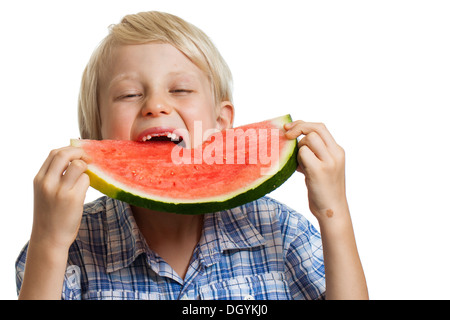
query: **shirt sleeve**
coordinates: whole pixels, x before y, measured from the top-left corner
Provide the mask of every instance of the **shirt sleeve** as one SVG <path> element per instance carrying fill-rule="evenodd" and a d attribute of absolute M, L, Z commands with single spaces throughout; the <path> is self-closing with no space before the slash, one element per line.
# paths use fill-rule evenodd
<path fill-rule="evenodd" d="M 17 295 L 19 295 L 23 280 L 23 277 L 25 268 L 26 254 L 28 247 L 28 242 L 23 248 L 20 253 L 17 259 L 16 260 L 15 266 L 16 282 L 16 289 Z"/>
<path fill-rule="evenodd" d="M 296 218 L 298 219 L 295 228 L 291 228 L 289 231 L 292 240 L 287 248 L 286 257 L 286 267 L 292 299 L 304 299 L 313 300 L 325 298 L 325 271 L 323 257 L 322 243 L 320 234 L 308 220 L 301 215 L 297 214 Z"/>

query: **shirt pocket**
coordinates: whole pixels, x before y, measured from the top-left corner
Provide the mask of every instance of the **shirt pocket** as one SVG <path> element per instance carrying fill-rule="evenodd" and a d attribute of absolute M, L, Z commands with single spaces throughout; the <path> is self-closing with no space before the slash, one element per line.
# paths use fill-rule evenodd
<path fill-rule="evenodd" d="M 283 273 L 272 272 L 274 273 L 269 273 L 250 276 L 239 276 L 222 281 L 213 283 L 199 289 L 200 299 L 205 300 L 287 300 L 291 300 L 289 286 Z"/>

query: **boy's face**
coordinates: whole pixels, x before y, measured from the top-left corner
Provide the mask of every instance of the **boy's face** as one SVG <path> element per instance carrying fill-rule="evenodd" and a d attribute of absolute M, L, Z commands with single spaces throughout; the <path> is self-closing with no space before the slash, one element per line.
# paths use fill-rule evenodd
<path fill-rule="evenodd" d="M 222 102 L 217 113 L 214 103 L 212 88 L 207 76 L 183 54 L 170 44 L 150 43 L 148 44 L 119 46 L 114 51 L 111 65 L 101 81 L 99 97 L 102 138 L 107 139 L 142 141 L 143 137 L 162 135 L 177 129 L 187 130 L 193 137 L 194 129 L 194 121 L 202 121 L 202 134 L 209 129 L 223 129 L 232 125 L 218 118 L 225 105 L 227 113 L 233 112 L 231 103 Z M 195 147 L 193 138 L 187 147 Z M 190 137 L 183 137 L 186 143 Z"/>

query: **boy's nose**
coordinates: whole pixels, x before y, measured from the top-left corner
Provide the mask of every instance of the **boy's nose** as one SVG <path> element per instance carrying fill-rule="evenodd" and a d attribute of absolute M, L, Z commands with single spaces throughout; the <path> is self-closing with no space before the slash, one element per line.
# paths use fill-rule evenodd
<path fill-rule="evenodd" d="M 156 117 L 162 115 L 169 115 L 172 111 L 172 107 L 167 103 L 159 99 L 152 98 L 154 99 L 148 99 L 144 104 L 142 108 L 142 115 L 145 116 L 151 116 Z"/>

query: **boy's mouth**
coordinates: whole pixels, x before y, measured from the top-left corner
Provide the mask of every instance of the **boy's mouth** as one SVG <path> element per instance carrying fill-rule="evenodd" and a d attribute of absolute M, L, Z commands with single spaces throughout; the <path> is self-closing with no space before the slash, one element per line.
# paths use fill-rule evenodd
<path fill-rule="evenodd" d="M 141 141 L 144 142 L 152 140 L 153 141 L 172 141 L 175 143 L 179 143 L 182 138 L 177 135 L 173 133 L 167 132 L 163 132 L 165 133 L 160 133 L 150 134 L 146 136 L 143 137 Z"/>
<path fill-rule="evenodd" d="M 144 131 L 138 136 L 137 141 L 140 142 L 164 141 L 170 141 L 176 144 L 180 144 L 180 146 L 183 146 L 184 140 L 182 136 L 176 133 L 174 128 L 166 127 L 154 127 L 156 128 L 151 128 Z"/>

